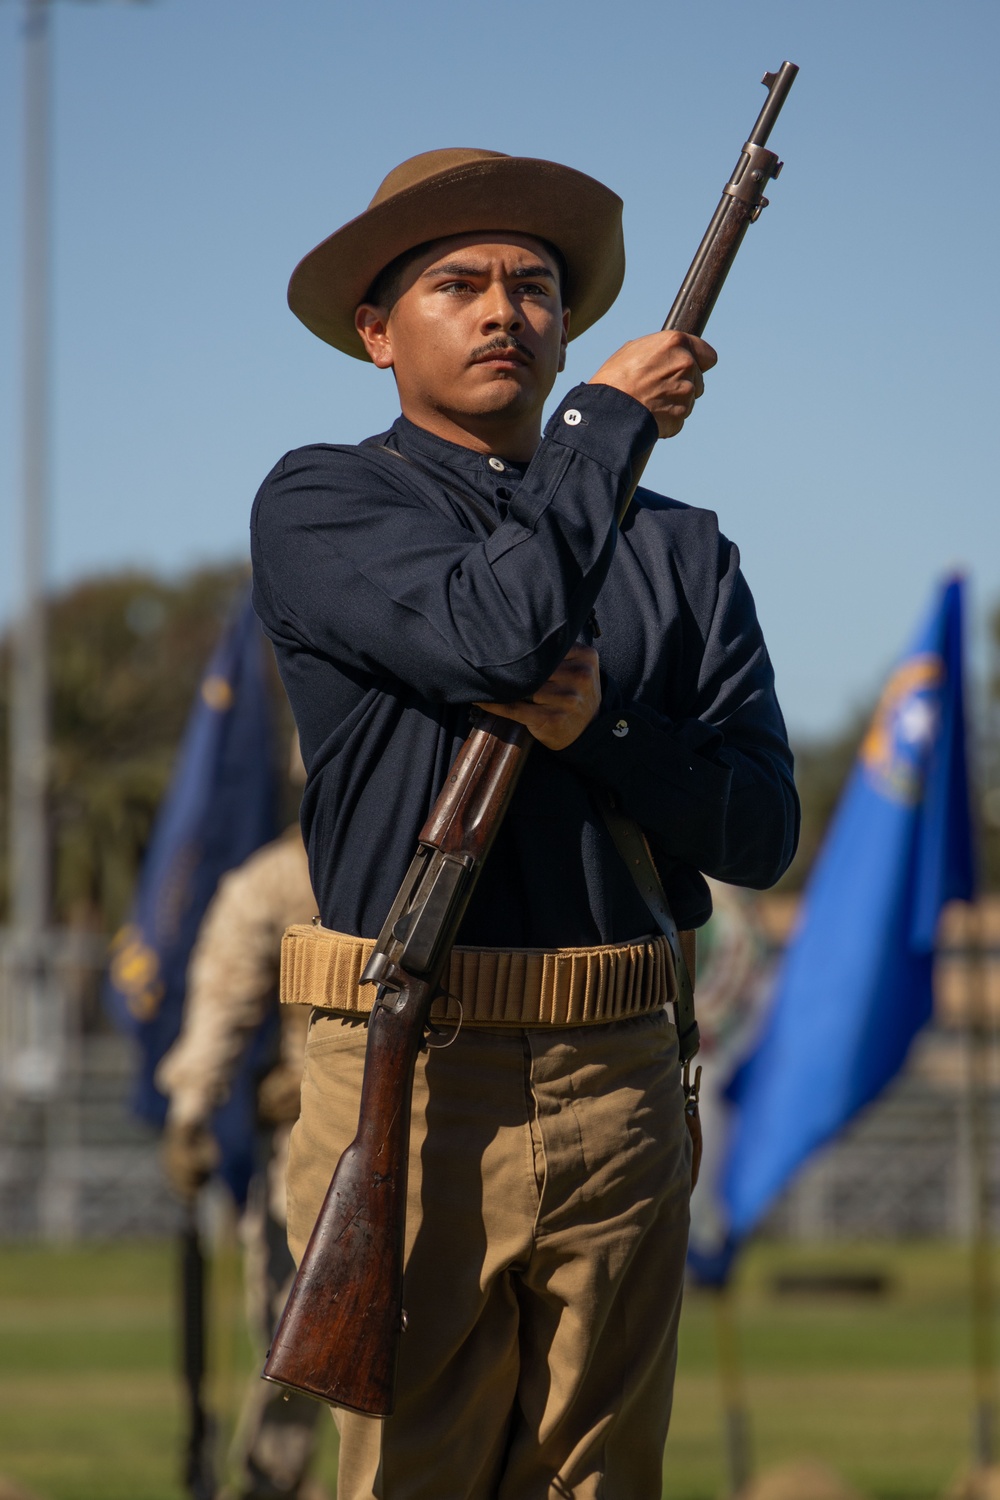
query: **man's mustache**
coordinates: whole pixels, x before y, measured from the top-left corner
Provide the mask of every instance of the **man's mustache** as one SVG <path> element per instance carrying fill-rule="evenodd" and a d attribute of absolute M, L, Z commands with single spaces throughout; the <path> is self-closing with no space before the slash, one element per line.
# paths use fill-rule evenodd
<path fill-rule="evenodd" d="M 512 350 L 516 351 L 527 359 L 534 360 L 535 356 L 532 350 L 522 343 L 513 335 L 498 335 L 473 350 L 470 356 L 470 360 L 477 360 L 491 353 Z"/>

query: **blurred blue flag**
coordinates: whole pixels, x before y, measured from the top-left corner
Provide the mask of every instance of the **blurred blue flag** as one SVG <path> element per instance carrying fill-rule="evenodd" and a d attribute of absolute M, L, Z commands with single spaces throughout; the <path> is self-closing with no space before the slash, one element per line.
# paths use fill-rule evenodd
<path fill-rule="evenodd" d="M 899 1072 L 914 1037 L 932 1014 L 932 954 L 941 907 L 950 899 L 972 900 L 975 882 L 966 755 L 963 689 L 963 583 L 954 578 L 944 585 L 910 648 L 889 678 L 805 893 L 800 923 L 778 976 L 773 1007 L 754 1051 L 737 1071 L 727 1091 L 734 1108 L 721 1187 L 731 1250 L 750 1232 L 803 1161 L 844 1127 Z M 724 1256 L 717 1269 L 721 1280 L 727 1269 Z"/>
<path fill-rule="evenodd" d="M 234 614 L 206 670 L 185 731 L 172 781 L 158 814 L 141 873 L 130 921 L 114 939 L 106 998 L 113 1017 L 138 1043 L 138 1067 L 131 1107 L 141 1117 L 159 1126 L 165 1121 L 166 1101 L 152 1082 L 156 1066 L 179 1034 L 189 958 L 203 917 L 221 877 L 276 835 L 277 790 L 272 713 L 267 685 L 263 636 L 248 596 Z M 257 1038 L 227 1100 L 212 1121 L 222 1154 L 220 1174 L 242 1203 L 253 1167 L 255 1082 L 271 1039 L 262 1032 Z"/>

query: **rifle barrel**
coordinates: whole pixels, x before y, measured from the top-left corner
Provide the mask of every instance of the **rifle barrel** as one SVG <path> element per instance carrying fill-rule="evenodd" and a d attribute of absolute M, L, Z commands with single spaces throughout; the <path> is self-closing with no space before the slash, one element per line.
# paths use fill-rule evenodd
<path fill-rule="evenodd" d="M 759 215 L 768 200 L 763 196 L 768 181 L 780 172 L 781 162 L 764 146 L 798 71 L 797 65 L 784 61 L 777 73 L 765 73 L 763 81 L 769 90 L 767 99 L 741 152 L 740 157 L 663 325 L 664 330 L 675 330 L 701 336 L 748 227 Z"/>
<path fill-rule="evenodd" d="M 796 65 L 785 60 L 776 74 L 766 73 L 762 82 L 769 87 L 768 97 L 748 138 L 748 142 L 761 146 L 765 145 L 799 69 Z"/>

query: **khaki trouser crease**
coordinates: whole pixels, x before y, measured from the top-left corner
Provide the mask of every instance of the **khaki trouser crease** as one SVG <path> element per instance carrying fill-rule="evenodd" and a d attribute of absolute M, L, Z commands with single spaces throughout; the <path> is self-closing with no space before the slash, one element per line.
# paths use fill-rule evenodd
<path fill-rule="evenodd" d="M 409 1323 L 401 1344 L 397 1410 L 385 1423 L 338 1411 L 341 1439 L 340 1500 L 652 1500 L 659 1496 L 662 1453 L 669 1417 L 688 1217 L 689 1143 L 684 1125 L 675 1030 L 662 1012 L 605 1026 L 551 1030 L 461 1031 L 453 1046 L 421 1055 L 415 1077 L 404 1291 Z M 290 1244 L 300 1257 L 339 1155 L 355 1134 L 366 1034 L 359 1023 L 321 1015 L 310 1030 L 301 1115 L 291 1141 L 288 1203 Z"/>

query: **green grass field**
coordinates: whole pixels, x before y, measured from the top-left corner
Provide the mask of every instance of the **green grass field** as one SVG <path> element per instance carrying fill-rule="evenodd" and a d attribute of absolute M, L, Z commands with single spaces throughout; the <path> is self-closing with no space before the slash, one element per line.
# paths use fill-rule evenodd
<path fill-rule="evenodd" d="M 824 1461 L 873 1500 L 938 1500 L 970 1459 L 972 1395 L 966 1254 L 956 1246 L 914 1245 L 822 1248 L 759 1246 L 746 1259 L 739 1289 L 738 1313 L 756 1460 L 761 1468 L 803 1456 Z M 716 1372 L 714 1310 L 709 1296 L 694 1294 L 687 1298 L 681 1338 L 680 1370 L 666 1465 L 664 1496 L 672 1500 L 708 1500 L 724 1492 L 719 1384 Z M 885 1297 L 776 1298 L 769 1284 L 775 1270 L 810 1268 L 871 1269 L 887 1273 L 891 1289 Z"/>
<path fill-rule="evenodd" d="M 964 1253 L 953 1246 L 914 1245 L 830 1248 L 759 1246 L 745 1260 L 740 1283 L 738 1310 L 757 1460 L 762 1467 L 803 1455 L 822 1459 L 874 1500 L 938 1500 L 968 1457 L 971 1405 Z M 182 1405 L 174 1367 L 172 1246 L 157 1244 L 61 1250 L 33 1247 L 0 1250 L 0 1475 L 30 1488 L 44 1500 L 181 1500 L 178 1472 Z M 715 1312 L 711 1297 L 693 1293 L 686 1304 L 672 1433 L 666 1455 L 664 1500 L 713 1500 L 725 1491 L 719 1392 L 715 1368 Z M 231 1422 L 253 1356 L 242 1330 L 237 1260 L 229 1254 L 214 1269 L 215 1343 L 212 1400 Z M 881 1270 L 891 1277 L 890 1294 L 879 1298 L 778 1298 L 769 1287 L 774 1271 L 816 1266 Z M 324 1440 L 319 1472 L 334 1494 L 335 1446 L 332 1421 Z"/>

